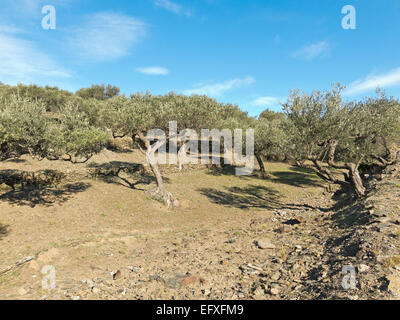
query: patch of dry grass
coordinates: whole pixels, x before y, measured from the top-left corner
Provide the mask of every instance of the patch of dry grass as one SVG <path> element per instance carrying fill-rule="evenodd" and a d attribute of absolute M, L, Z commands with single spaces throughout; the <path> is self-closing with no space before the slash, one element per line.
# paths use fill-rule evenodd
<path fill-rule="evenodd" d="M 386 258 L 383 263 L 383 265 L 387 268 L 392 268 L 396 266 L 400 265 L 400 256 L 391 256 L 393 257 Z"/>

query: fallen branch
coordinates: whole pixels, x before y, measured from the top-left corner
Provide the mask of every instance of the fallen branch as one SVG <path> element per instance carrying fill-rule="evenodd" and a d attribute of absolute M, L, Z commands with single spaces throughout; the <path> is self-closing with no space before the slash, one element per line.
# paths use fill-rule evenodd
<path fill-rule="evenodd" d="M 4 269 L 0 271 L 0 275 L 2 275 L 9 272 L 14 269 L 18 267 L 20 267 L 36 258 L 38 254 L 34 256 L 28 256 L 20 260 Z"/>

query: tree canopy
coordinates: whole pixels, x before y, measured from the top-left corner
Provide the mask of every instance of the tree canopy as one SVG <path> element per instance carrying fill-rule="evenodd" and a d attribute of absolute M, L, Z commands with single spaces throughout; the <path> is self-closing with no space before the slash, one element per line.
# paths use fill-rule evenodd
<path fill-rule="evenodd" d="M 78 161 L 85 161 L 103 148 L 107 140 L 107 136 L 106 132 L 91 125 L 87 115 L 78 109 L 78 105 L 68 102 L 60 106 L 56 117 L 53 113 L 47 112 L 44 102 L 17 95 L 0 98 L 0 159 L 17 158 L 24 154 L 28 154 L 39 159 L 47 158 L 51 160 L 61 159 L 75 162 Z"/>
<path fill-rule="evenodd" d="M 120 92 L 120 88 L 110 85 L 110 84 L 106 86 L 104 84 L 100 85 L 92 85 L 91 87 L 87 88 L 83 88 L 79 89 L 76 93 L 76 95 L 82 98 L 87 99 L 92 98 L 98 100 L 104 100 L 109 99 L 119 94 Z"/>
<path fill-rule="evenodd" d="M 111 85 L 96 85 L 78 90 L 75 94 L 53 87 L 26 86 L 21 84 L 14 86 L 0 84 L 0 160 L 28 154 L 39 159 L 64 160 L 75 162 L 84 162 L 104 147 L 108 138 L 107 132 L 111 131 L 114 137 L 129 136 L 144 153 L 157 181 L 156 194 L 169 205 L 174 202 L 173 197 L 165 188 L 154 154 L 171 139 L 180 139 L 181 150 L 187 141 L 185 137 L 178 137 L 169 131 L 170 122 L 176 122 L 178 132 L 191 128 L 200 137 L 202 129 L 227 130 L 232 133 L 236 129 L 254 129 L 254 154 L 264 175 L 265 170 L 263 158 L 275 158 L 291 160 L 294 165 L 310 168 L 323 179 L 331 183 L 345 183 L 352 186 L 359 197 L 366 192 L 360 165 L 386 166 L 394 161 L 397 155 L 393 146 L 400 144 L 400 106 L 397 100 L 378 91 L 376 96 L 355 102 L 342 100 L 342 87 L 339 83 L 330 90 L 302 94 L 297 90 L 291 92 L 282 112 L 266 110 L 257 118 L 250 117 L 236 105 L 220 103 L 214 99 L 198 95 L 188 96 L 172 93 L 164 95 L 152 95 L 148 92 L 132 94 L 128 97 L 120 94 L 119 88 Z M 166 134 L 149 141 L 146 133 L 154 129 L 161 129 Z M 336 172 L 343 172 L 345 179 L 340 179 Z M 243 147 L 247 143 L 243 137 Z"/>

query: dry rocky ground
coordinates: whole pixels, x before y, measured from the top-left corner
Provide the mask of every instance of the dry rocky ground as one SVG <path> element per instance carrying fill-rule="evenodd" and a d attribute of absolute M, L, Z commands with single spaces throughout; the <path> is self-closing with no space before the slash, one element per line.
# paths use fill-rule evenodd
<path fill-rule="evenodd" d="M 0 299 L 397 299 L 400 294 L 400 223 L 399 212 L 400 178 L 398 166 L 391 166 L 384 173 L 370 177 L 370 191 L 364 200 L 356 201 L 338 189 L 335 194 L 328 192 L 326 186 L 312 173 L 280 163 L 267 163 L 271 176 L 263 180 L 257 176 L 239 177 L 224 169 L 200 168 L 178 172 L 169 168 L 164 168 L 168 189 L 179 199 L 180 205 L 175 211 L 169 211 L 161 204 L 147 197 L 145 191 L 154 186 L 154 182 L 141 165 L 143 158 L 139 152 L 105 150 L 85 164 L 75 165 L 60 162 L 36 161 L 28 158 L 2 163 L 2 170 L 23 170 L 27 172 L 49 169 L 66 174 L 60 181 L 45 183 L 39 187 L 34 183 L 21 187 L 0 186 Z M 55 289 L 49 290 L 42 288 L 44 266 L 54 266 L 56 273 Z M 355 289 L 343 288 L 343 283 L 349 283 L 348 273 L 341 273 L 345 266 L 355 267 Z"/>

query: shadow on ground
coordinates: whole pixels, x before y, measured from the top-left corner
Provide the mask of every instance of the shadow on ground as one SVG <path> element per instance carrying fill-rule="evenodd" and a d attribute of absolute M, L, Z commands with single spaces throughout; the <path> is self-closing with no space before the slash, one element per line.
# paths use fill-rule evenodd
<path fill-rule="evenodd" d="M 71 183 L 58 187 L 44 187 L 30 186 L 22 189 L 10 191 L 4 194 L 0 195 L 0 201 L 4 201 L 14 205 L 35 207 L 36 205 L 51 206 L 56 204 L 60 204 L 67 201 L 75 194 L 86 191 L 91 185 L 88 183 L 79 182 L 75 183 Z"/>
<path fill-rule="evenodd" d="M 155 177 L 147 172 L 144 168 L 142 164 L 119 161 L 112 161 L 110 162 L 100 164 L 96 163 L 91 163 L 87 166 L 91 171 L 91 175 L 96 178 L 101 180 L 106 183 L 115 184 L 128 188 L 138 190 L 145 191 L 135 186 L 142 184 L 148 185 L 156 182 Z M 171 181 L 167 178 L 163 177 L 163 181 L 167 182 Z"/>
<path fill-rule="evenodd" d="M 9 159 L 4 162 L 15 163 L 26 163 L 27 161 L 23 159 Z"/>
<path fill-rule="evenodd" d="M 305 187 L 309 186 L 318 187 L 324 187 L 323 181 L 320 180 L 313 172 L 313 171 L 301 168 L 292 167 L 287 171 L 283 171 L 275 172 L 271 173 L 273 181 L 278 183 L 285 184 L 298 187 Z"/>
<path fill-rule="evenodd" d="M 209 165 L 209 169 L 207 173 L 214 176 L 233 175 L 237 174 L 236 173 L 236 166 L 225 164 L 227 165 Z"/>
<path fill-rule="evenodd" d="M 210 188 L 204 188 L 197 190 L 202 194 L 209 198 L 214 203 L 246 210 L 247 209 L 255 208 L 274 209 L 282 207 L 282 205 L 279 201 L 279 193 L 276 191 L 266 187 L 257 185 L 252 185 L 243 188 L 235 187 L 226 188 L 226 191 L 222 191 Z"/>
<path fill-rule="evenodd" d="M 133 153 L 133 150 L 129 148 L 125 147 L 123 147 L 115 145 L 110 144 L 108 145 L 107 146 L 107 150 L 111 151 L 115 153 Z"/>
<path fill-rule="evenodd" d="M 364 205 L 354 196 L 354 192 L 352 190 L 349 186 L 342 186 L 332 197 L 334 201 L 333 205 L 329 207 L 324 207 L 314 206 L 307 204 L 297 204 L 287 203 L 287 208 L 300 210 L 307 209 L 317 210 L 326 213 L 331 213 L 330 218 L 335 226 L 341 229 L 368 224 L 370 221 L 370 216 L 366 215 Z"/>
<path fill-rule="evenodd" d="M 319 179 L 312 170 L 302 168 L 294 167 L 289 168 L 290 171 L 266 172 L 266 177 L 262 177 L 259 170 L 254 170 L 252 174 L 247 176 L 239 176 L 242 178 L 250 178 L 264 180 L 269 180 L 273 181 L 277 183 L 285 184 L 298 187 L 305 187 L 309 186 L 316 187 L 324 187 L 324 182 Z M 212 165 L 209 169 L 208 174 L 216 176 L 231 175 L 236 175 L 236 166 L 224 164 L 225 165 Z"/>
<path fill-rule="evenodd" d="M 292 204 L 285 204 L 279 201 L 280 193 L 273 189 L 259 185 L 252 185 L 243 188 L 235 187 L 227 188 L 223 191 L 210 188 L 198 189 L 201 193 L 209 198 L 213 203 L 234 207 L 241 209 L 259 208 L 268 209 L 281 209 L 285 208 L 296 209 L 297 205 L 300 211 L 303 206 Z M 257 170 L 253 174 L 246 176 L 242 176 L 239 178 L 263 180 L 266 179 L 280 184 L 284 184 L 299 187 L 324 187 L 323 182 L 310 170 L 294 167 L 290 167 L 290 171 L 281 171 L 270 173 L 267 178 L 262 178 Z M 215 176 L 230 175 L 235 175 L 236 166 L 226 165 L 219 166 L 214 165 L 209 168 L 208 173 Z"/>
<path fill-rule="evenodd" d="M 357 202 L 359 201 L 354 201 L 350 205 L 349 202 L 342 201 L 337 204 L 339 205 L 340 203 L 341 207 L 337 206 L 335 212 L 332 216 L 332 220 L 335 226 L 342 229 L 346 229 L 368 224 L 371 217 L 365 213 L 365 209 L 362 203 Z"/>

